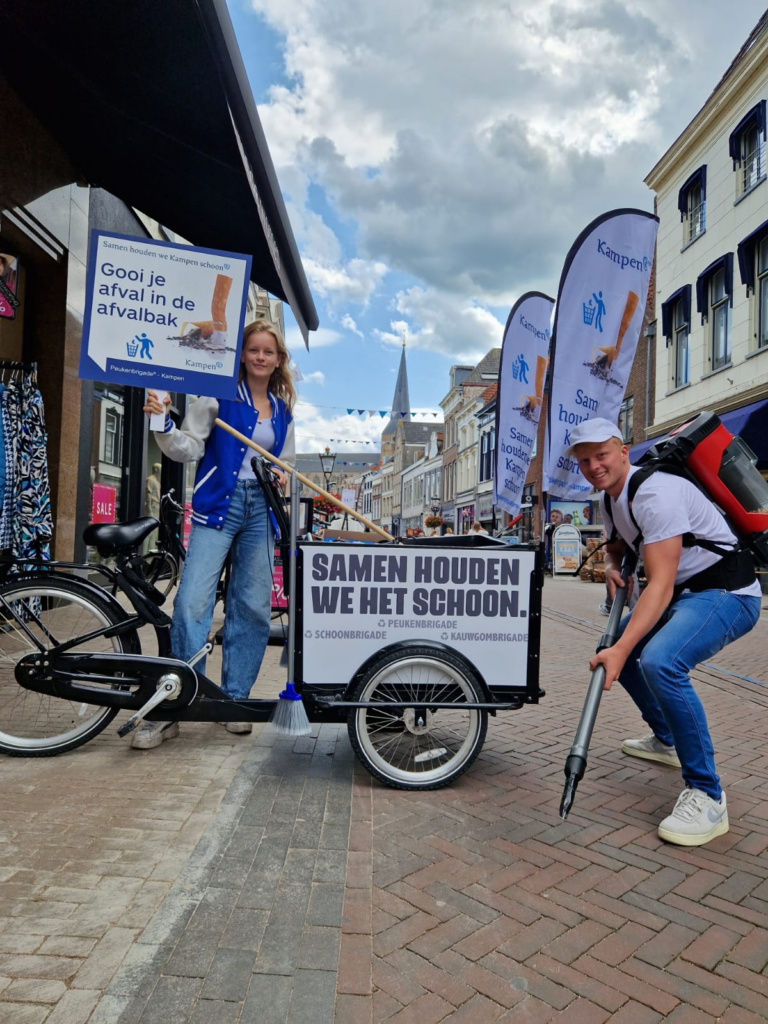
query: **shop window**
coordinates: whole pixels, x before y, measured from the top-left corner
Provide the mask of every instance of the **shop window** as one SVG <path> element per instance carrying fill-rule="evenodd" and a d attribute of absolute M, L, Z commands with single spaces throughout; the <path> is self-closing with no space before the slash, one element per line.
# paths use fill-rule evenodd
<path fill-rule="evenodd" d="M 633 435 L 633 413 L 634 397 L 630 396 L 623 401 L 621 405 L 618 421 L 618 426 L 621 432 L 623 441 L 627 444 L 631 444 Z"/>

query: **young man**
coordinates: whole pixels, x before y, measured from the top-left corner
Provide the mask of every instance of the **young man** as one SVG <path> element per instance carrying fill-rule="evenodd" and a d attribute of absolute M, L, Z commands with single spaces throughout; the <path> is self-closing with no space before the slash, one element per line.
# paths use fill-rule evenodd
<path fill-rule="evenodd" d="M 681 767 L 685 786 L 672 811 L 659 825 L 658 834 L 663 840 L 685 846 L 700 846 L 729 830 L 726 800 L 715 769 L 714 752 L 703 707 L 688 676 L 692 669 L 753 628 L 760 615 L 761 591 L 749 553 L 720 555 L 696 544 L 696 540 L 708 541 L 732 552 L 738 541 L 713 503 L 691 482 L 658 470 L 640 485 L 629 510 L 628 481 L 637 468 L 631 466 L 618 428 L 605 418 L 583 421 L 572 432 L 567 454 L 575 458 L 586 480 L 601 492 L 601 509 L 608 538 L 615 537 L 606 547 L 606 578 L 612 593 L 622 584 L 619 567 L 626 547 L 637 542 L 648 582 L 631 614 L 623 620 L 618 642 L 592 659 L 589 667 L 605 666 L 605 690 L 617 679 L 631 696 L 652 731 L 646 738 L 625 740 L 621 748 L 626 754 Z M 605 494 L 611 495 L 610 515 L 606 508 Z"/>

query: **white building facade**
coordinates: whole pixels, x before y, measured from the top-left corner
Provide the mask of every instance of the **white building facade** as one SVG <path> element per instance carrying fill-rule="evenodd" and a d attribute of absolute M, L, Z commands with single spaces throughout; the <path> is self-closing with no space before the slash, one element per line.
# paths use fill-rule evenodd
<path fill-rule="evenodd" d="M 660 220 L 656 266 L 656 340 L 655 419 L 647 431 L 649 439 L 666 433 L 690 414 L 706 409 L 718 412 L 733 432 L 740 432 L 759 457 L 761 468 L 768 468 L 768 420 L 763 404 L 768 397 L 768 186 L 766 162 L 766 101 L 768 97 L 768 14 L 764 16 L 700 111 L 645 179 L 656 195 L 656 208 Z"/>

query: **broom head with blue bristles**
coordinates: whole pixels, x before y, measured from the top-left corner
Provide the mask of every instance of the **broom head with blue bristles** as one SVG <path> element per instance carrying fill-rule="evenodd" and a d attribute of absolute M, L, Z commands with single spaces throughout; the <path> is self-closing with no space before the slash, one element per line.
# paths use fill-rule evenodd
<path fill-rule="evenodd" d="M 279 734 L 291 737 L 297 737 L 311 734 L 311 726 L 300 695 L 296 691 L 293 683 L 289 682 L 285 690 L 280 693 L 274 710 L 270 718 L 270 723 Z"/>

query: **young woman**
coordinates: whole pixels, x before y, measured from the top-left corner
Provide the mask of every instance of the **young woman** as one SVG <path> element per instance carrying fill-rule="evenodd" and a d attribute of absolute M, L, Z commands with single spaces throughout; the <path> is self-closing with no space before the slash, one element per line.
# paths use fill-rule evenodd
<path fill-rule="evenodd" d="M 175 656 L 189 661 L 206 643 L 212 623 L 216 588 L 227 554 L 232 551 L 232 567 L 223 636 L 222 691 L 235 700 L 247 699 L 258 674 L 269 635 L 274 537 L 265 500 L 250 464 L 254 451 L 214 424 L 216 416 L 292 466 L 296 455 L 292 409 L 296 397 L 289 371 L 289 354 L 277 329 L 261 319 L 245 327 L 237 399 L 222 400 L 200 397 L 192 404 L 180 430 L 174 426 L 168 413 L 171 398 L 165 397 L 165 430 L 155 435 L 163 454 L 178 462 L 198 461 L 193 497 L 192 528 L 187 555 L 174 606 L 171 639 Z M 177 723 L 144 723 L 131 744 L 140 749 L 154 748 L 180 731 Z M 144 410 L 148 415 L 164 411 L 155 392 L 150 390 Z M 227 730 L 237 733 L 251 733 L 250 723 L 228 723 Z"/>

